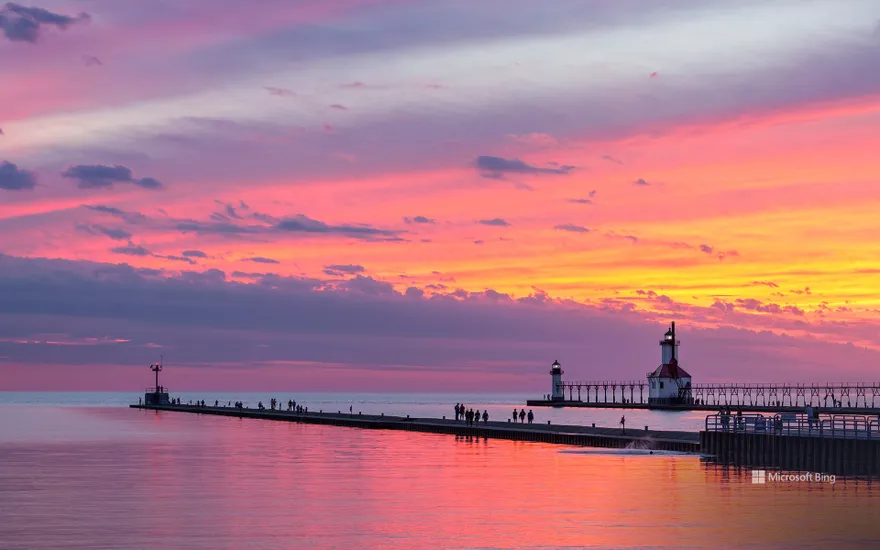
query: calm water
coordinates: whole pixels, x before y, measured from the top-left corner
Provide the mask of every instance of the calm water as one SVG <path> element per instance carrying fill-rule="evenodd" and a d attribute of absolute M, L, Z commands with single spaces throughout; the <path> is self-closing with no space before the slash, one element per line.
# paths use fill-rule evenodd
<path fill-rule="evenodd" d="M 340 549 L 495 548 L 876 548 L 880 541 L 880 486 L 863 481 L 752 485 L 750 472 L 720 469 L 691 456 L 636 454 L 503 441 L 487 441 L 426 434 L 362 430 L 267 421 L 139 411 L 115 406 L 109 397 L 102 407 L 57 405 L 58 395 L 39 398 L 3 395 L 0 410 L 0 548 L 336 548 Z M 15 404 L 25 397 L 31 405 Z"/>

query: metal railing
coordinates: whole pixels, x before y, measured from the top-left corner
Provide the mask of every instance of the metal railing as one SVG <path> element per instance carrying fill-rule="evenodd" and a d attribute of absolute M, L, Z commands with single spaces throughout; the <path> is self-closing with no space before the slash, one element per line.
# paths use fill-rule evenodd
<path fill-rule="evenodd" d="M 153 387 L 149 387 L 145 388 L 145 393 L 168 393 L 169 389 L 168 388 L 164 386 L 160 386 L 156 387 L 155 386 Z"/>
<path fill-rule="evenodd" d="M 857 415 L 822 415 L 818 418 L 811 418 L 804 414 L 779 414 L 771 416 L 759 414 L 715 414 L 706 416 L 705 431 L 721 431 L 725 432 L 793 436 L 868 439 L 880 439 L 880 417 L 873 417 Z"/>

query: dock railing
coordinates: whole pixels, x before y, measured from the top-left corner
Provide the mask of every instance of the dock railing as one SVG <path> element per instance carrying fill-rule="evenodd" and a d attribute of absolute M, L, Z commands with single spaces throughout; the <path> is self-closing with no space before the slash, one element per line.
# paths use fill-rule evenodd
<path fill-rule="evenodd" d="M 858 415 L 822 415 L 818 418 L 811 418 L 805 414 L 777 414 L 772 416 L 759 414 L 715 414 L 706 416 L 705 431 L 715 431 L 792 436 L 867 439 L 880 439 L 880 417 L 873 417 Z"/>

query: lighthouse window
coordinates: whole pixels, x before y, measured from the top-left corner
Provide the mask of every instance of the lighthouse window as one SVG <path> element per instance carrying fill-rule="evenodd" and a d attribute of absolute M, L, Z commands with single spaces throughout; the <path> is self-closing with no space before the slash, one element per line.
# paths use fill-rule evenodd
<path fill-rule="evenodd" d="M 661 381 L 660 384 L 660 389 L 663 389 L 664 387 L 664 382 Z"/>

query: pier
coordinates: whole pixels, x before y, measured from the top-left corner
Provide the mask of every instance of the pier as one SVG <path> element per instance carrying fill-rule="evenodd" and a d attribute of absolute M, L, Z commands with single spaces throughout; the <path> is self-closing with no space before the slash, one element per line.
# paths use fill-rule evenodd
<path fill-rule="evenodd" d="M 855 415 L 832 415 L 812 419 L 804 415 L 796 415 L 767 417 L 759 414 L 725 415 L 707 415 L 705 429 L 700 434 L 700 447 L 702 452 L 712 456 L 715 462 L 747 467 L 809 472 L 818 472 L 852 476 L 880 476 L 880 418 Z"/>
<path fill-rule="evenodd" d="M 278 410 L 184 405 L 149 404 L 145 405 L 130 405 L 131 408 L 167 412 L 189 413 L 242 418 L 282 421 L 365 429 L 396 430 L 484 438 L 537 442 L 565 445 L 613 448 L 630 448 L 697 453 L 700 449 L 699 434 L 695 432 L 608 428 L 569 425 L 531 424 L 492 421 L 468 426 L 465 422 L 446 419 L 418 418 L 338 412 L 312 412 L 302 413 Z"/>
<path fill-rule="evenodd" d="M 819 413 L 844 414 L 880 415 L 880 383 L 853 384 L 837 383 L 792 384 L 780 383 L 721 383 L 693 384 L 687 387 L 691 398 L 651 404 L 646 398 L 647 383 L 643 381 L 593 381 L 589 382 L 560 382 L 558 386 L 561 399 L 528 400 L 527 406 L 538 406 L 602 408 L 713 411 L 723 406 L 732 406 L 747 412 L 803 412 L 806 407 L 811 406 Z"/>

